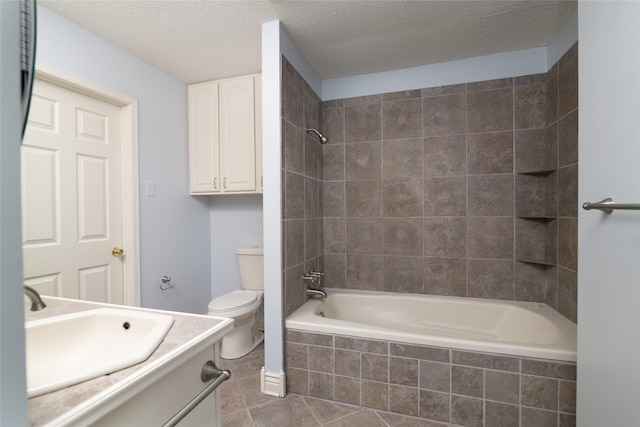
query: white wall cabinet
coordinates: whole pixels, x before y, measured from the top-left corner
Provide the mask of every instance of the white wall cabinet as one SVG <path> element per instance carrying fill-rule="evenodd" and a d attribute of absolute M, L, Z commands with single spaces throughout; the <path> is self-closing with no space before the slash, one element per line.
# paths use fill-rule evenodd
<path fill-rule="evenodd" d="M 262 137 L 261 114 L 261 75 L 257 74 L 191 85 L 188 87 L 190 182 L 190 194 L 239 194 L 262 193 Z"/>

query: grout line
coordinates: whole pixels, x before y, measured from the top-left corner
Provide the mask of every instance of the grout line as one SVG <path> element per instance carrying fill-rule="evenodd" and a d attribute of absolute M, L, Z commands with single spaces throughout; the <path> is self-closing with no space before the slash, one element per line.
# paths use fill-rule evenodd
<path fill-rule="evenodd" d="M 379 412 L 382 412 L 376 410 L 370 409 L 370 410 L 379 420 L 383 422 L 385 426 L 389 427 L 393 427 L 388 423 L 380 416 Z"/>
<path fill-rule="evenodd" d="M 304 398 L 304 396 L 300 395 L 299 394 L 300 399 L 305 406 L 309 411 L 309 412 L 315 421 L 317 422 L 318 426 L 322 426 L 323 424 L 317 418 L 314 412 L 309 406 Z"/>

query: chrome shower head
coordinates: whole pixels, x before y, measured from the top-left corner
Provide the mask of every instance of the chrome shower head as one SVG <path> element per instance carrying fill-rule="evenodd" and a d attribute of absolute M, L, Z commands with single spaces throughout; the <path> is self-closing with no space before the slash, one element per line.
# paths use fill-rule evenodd
<path fill-rule="evenodd" d="M 312 132 L 314 133 L 319 137 L 322 144 L 325 144 L 328 140 L 323 134 L 316 129 L 312 128 L 306 128 L 305 131 L 308 132 Z"/>

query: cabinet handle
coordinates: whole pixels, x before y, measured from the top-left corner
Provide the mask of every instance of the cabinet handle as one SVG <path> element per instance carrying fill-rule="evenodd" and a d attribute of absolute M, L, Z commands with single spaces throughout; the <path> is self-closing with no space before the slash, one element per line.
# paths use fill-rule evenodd
<path fill-rule="evenodd" d="M 214 177 L 213 186 L 216 191 L 218 188 L 218 178 L 216 177 Z"/>
<path fill-rule="evenodd" d="M 174 427 L 185 417 L 199 404 L 205 399 L 226 380 L 230 378 L 231 374 L 230 370 L 222 370 L 218 369 L 213 361 L 207 361 L 203 366 L 201 374 L 201 379 L 204 383 L 215 378 L 215 380 L 204 389 L 199 394 L 163 425 L 163 427 Z"/>
<path fill-rule="evenodd" d="M 263 183 L 263 176 L 261 176 L 260 181 L 260 186 L 262 190 L 264 188 Z"/>
<path fill-rule="evenodd" d="M 223 181 L 223 185 L 226 190 L 227 188 L 227 177 L 224 177 Z"/>

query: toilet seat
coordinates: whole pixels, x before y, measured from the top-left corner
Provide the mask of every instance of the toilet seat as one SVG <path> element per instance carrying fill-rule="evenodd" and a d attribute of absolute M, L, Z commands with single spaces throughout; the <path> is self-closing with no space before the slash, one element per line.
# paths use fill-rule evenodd
<path fill-rule="evenodd" d="M 259 306 L 261 302 L 263 292 L 247 290 L 236 290 L 226 294 L 225 294 L 214 299 L 208 304 L 209 313 L 224 317 L 236 317 L 250 312 Z"/>

